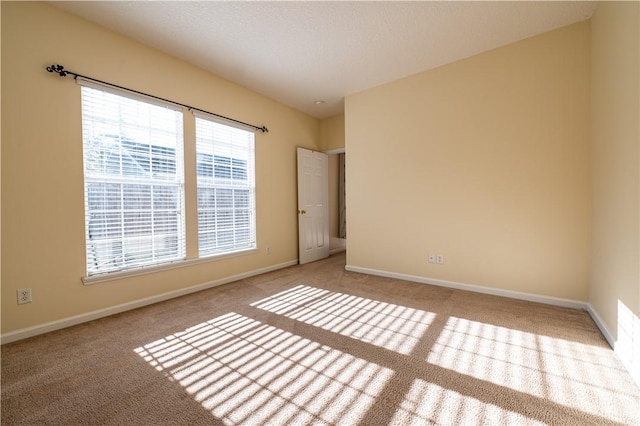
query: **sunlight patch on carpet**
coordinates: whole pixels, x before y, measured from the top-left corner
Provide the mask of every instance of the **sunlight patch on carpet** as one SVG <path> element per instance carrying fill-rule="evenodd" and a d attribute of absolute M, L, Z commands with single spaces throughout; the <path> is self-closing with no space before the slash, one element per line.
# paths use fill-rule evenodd
<path fill-rule="evenodd" d="M 230 313 L 137 348 L 135 352 L 156 369 L 177 382 L 204 407 L 227 424 L 354 424 L 370 408 L 388 380 L 393 374 L 392 370 L 236 313 Z"/>
<path fill-rule="evenodd" d="M 453 371 L 551 401 L 595 415 L 606 411 L 615 415 L 614 421 L 637 421 L 639 412 L 636 397 L 621 392 L 618 381 L 624 374 L 619 363 L 612 357 L 609 349 L 542 335 L 535 334 L 456 317 L 450 317 L 427 358 L 428 362 Z"/>
<path fill-rule="evenodd" d="M 406 355 L 410 354 L 436 316 L 436 314 L 421 310 L 308 286 L 301 285 L 251 304 L 252 306 L 296 320 L 316 327 Z"/>
<path fill-rule="evenodd" d="M 532 426 L 545 424 L 525 416 L 492 404 L 489 404 L 472 397 L 463 395 L 453 390 L 445 388 L 421 379 L 415 379 L 412 384 L 404 399 L 396 411 L 390 424 L 399 425 L 413 425 L 417 426 L 429 424 L 448 425 L 525 425 Z"/>

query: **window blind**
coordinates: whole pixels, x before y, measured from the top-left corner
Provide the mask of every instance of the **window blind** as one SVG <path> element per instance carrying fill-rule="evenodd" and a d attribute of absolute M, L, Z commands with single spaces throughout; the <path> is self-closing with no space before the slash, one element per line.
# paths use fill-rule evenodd
<path fill-rule="evenodd" d="M 85 193 L 85 217 L 87 272 L 89 276 L 185 259 L 183 140 L 183 121 L 182 112 L 171 107 L 145 101 L 98 87 L 89 87 L 85 85 L 82 89 L 82 117 Z"/>
<path fill-rule="evenodd" d="M 256 248 L 255 201 L 255 178 L 254 135 L 253 131 L 225 124 L 196 113 L 196 149 L 199 253 L 200 257 Z"/>

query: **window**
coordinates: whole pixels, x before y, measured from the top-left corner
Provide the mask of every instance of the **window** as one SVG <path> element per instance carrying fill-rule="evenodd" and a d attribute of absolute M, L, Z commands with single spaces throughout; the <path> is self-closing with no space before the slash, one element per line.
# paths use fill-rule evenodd
<path fill-rule="evenodd" d="M 183 113 L 175 107 L 130 97 L 99 87 L 82 86 L 82 99 L 85 197 L 86 252 L 88 276 L 185 259 L 183 143 Z"/>
<path fill-rule="evenodd" d="M 254 132 L 217 122 L 207 116 L 197 114 L 196 119 L 196 142 L 198 210 L 198 232 L 200 257 L 249 249 L 256 247 L 255 214 L 254 143 Z"/>
<path fill-rule="evenodd" d="M 195 113 L 197 199 L 185 201 L 183 146 L 183 111 L 171 104 L 79 79 L 82 89 L 82 120 L 84 164 L 86 253 L 88 279 L 83 277 L 84 283 L 104 280 L 106 274 L 156 266 L 186 260 L 187 246 L 199 249 L 199 258 L 253 250 L 256 245 L 254 129 L 202 113 Z M 198 240 L 186 241 L 185 202 L 192 203 L 198 214 Z"/>

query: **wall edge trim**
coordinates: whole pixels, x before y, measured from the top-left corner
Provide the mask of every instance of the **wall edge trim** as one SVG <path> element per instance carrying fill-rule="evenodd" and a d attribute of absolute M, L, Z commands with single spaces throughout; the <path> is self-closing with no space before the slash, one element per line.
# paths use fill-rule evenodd
<path fill-rule="evenodd" d="M 595 323 L 596 325 L 603 335 L 605 339 L 611 347 L 611 348 L 615 348 L 616 339 L 614 338 L 612 333 L 610 332 L 605 323 L 597 311 L 591 303 L 587 303 L 586 308 L 587 311 Z"/>
<path fill-rule="evenodd" d="M 433 285 L 467 291 L 510 298 L 576 309 L 587 310 L 587 303 L 585 302 L 574 300 L 514 291 L 475 285 L 412 275 L 347 265 L 345 269 L 349 271 L 415 282 L 417 283 Z"/>
<path fill-rule="evenodd" d="M 204 290 L 254 276 L 299 264 L 297 259 L 290 261 L 234 275 L 203 283 L 193 286 L 164 293 L 89 312 L 17 330 L 0 335 L 0 344 L 3 345 L 76 325 L 123 312 Z"/>
<path fill-rule="evenodd" d="M 625 363 L 616 349 L 616 340 L 605 324 L 598 312 L 590 303 L 580 301 L 513 291 L 437 279 L 373 269 L 350 265 L 346 265 L 345 270 L 353 272 L 420 283 L 474 292 L 540 303 L 557 306 L 584 310 L 588 313 L 622 365 L 629 374 L 639 388 L 640 386 L 640 373 L 636 373 L 631 366 Z"/>
<path fill-rule="evenodd" d="M 640 368 L 634 368 L 634 366 L 629 363 L 625 362 L 620 353 L 620 345 L 617 344 L 617 340 L 610 331 L 596 309 L 591 303 L 587 303 L 587 311 L 606 340 L 622 364 L 636 384 L 640 389 Z"/>

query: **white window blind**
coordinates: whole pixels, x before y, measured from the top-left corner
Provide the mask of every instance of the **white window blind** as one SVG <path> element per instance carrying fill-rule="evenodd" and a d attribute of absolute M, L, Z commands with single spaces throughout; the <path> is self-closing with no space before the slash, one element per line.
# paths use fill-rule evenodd
<path fill-rule="evenodd" d="M 201 257 L 256 248 L 254 132 L 221 123 L 204 115 L 196 114 L 196 139 L 199 253 Z"/>
<path fill-rule="evenodd" d="M 86 253 L 88 276 L 185 259 L 183 140 L 183 121 L 182 112 L 173 107 L 147 102 L 114 92 L 90 87 L 82 87 L 82 107 L 85 196 Z"/>

